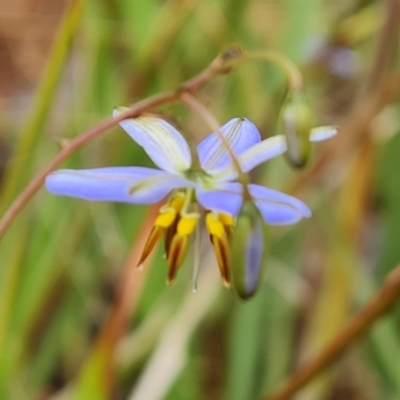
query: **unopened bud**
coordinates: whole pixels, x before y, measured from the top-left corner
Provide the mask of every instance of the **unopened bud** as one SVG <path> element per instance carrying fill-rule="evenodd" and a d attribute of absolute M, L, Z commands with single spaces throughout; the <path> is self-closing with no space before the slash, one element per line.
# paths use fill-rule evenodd
<path fill-rule="evenodd" d="M 310 160 L 312 147 L 310 141 L 310 132 L 314 125 L 314 117 L 305 95 L 303 92 L 294 92 L 289 94 L 282 108 L 279 120 L 279 132 L 285 135 L 287 146 L 286 158 L 292 167 L 299 168 L 304 167 L 308 162 Z"/>
<path fill-rule="evenodd" d="M 254 295 L 262 278 L 263 267 L 267 253 L 266 248 L 266 242 L 268 234 L 267 226 L 264 221 L 258 210 L 251 201 L 245 201 L 237 218 L 236 223 L 230 238 L 230 261 L 233 287 L 241 298 L 246 299 Z"/>

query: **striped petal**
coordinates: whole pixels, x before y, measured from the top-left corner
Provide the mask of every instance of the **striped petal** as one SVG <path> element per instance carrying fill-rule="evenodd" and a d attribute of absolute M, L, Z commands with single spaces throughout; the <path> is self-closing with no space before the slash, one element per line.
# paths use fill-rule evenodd
<path fill-rule="evenodd" d="M 191 165 L 191 158 L 189 146 L 183 136 L 171 125 L 162 119 L 148 116 L 142 116 L 137 118 L 124 120 L 119 125 L 130 135 L 133 140 L 141 146 L 156 165 L 163 170 L 172 173 L 179 173 L 188 169 Z M 114 109 L 113 115 L 116 116 L 126 109 L 123 108 Z"/>
<path fill-rule="evenodd" d="M 286 139 L 283 135 L 277 135 L 264 140 L 249 149 L 238 157 L 243 171 L 247 172 L 251 170 L 262 163 L 282 154 L 287 150 Z"/>
<path fill-rule="evenodd" d="M 106 201 L 141 204 L 139 203 L 149 204 L 157 202 L 167 196 L 171 190 L 175 188 L 192 186 L 192 184 L 180 176 L 169 174 L 159 170 L 141 167 L 110 167 L 104 168 L 81 170 L 59 170 L 47 176 L 46 181 L 46 187 L 49 192 L 53 194 L 78 198 L 95 201 Z"/>
<path fill-rule="evenodd" d="M 220 131 L 225 138 L 236 155 L 242 154 L 246 150 L 260 142 L 261 138 L 258 130 L 254 124 L 245 118 L 234 118 L 229 121 L 220 128 Z M 198 144 L 197 149 L 201 165 L 203 169 L 212 174 L 213 170 L 225 167 L 231 164 L 231 159 L 225 147 L 218 136 L 215 132 L 209 135 Z"/>
<path fill-rule="evenodd" d="M 275 190 L 258 185 L 251 184 L 248 185 L 249 191 L 253 199 L 254 203 L 259 210 L 266 223 L 271 225 L 290 224 L 294 224 L 304 217 L 311 217 L 311 212 L 307 205 L 300 200 L 296 198 Z"/>

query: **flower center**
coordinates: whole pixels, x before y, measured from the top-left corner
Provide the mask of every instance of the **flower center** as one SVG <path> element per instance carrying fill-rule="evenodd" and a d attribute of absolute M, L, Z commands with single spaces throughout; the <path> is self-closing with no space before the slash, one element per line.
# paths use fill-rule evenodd
<path fill-rule="evenodd" d="M 200 214 L 197 210 L 198 206 L 194 198 L 194 189 L 180 189 L 173 192 L 165 205 L 161 207 L 158 215 L 155 220 L 154 225 L 145 245 L 139 264 L 141 266 L 156 244 L 163 235 L 164 237 L 165 247 L 165 251 L 164 255 L 167 261 L 168 265 L 167 283 L 172 283 L 175 279 L 179 267 L 183 261 L 185 255 L 189 244 L 189 239 L 197 227 Z M 234 218 L 230 215 L 206 210 L 205 223 L 221 274 L 224 283 L 226 287 L 230 287 L 231 283 L 229 261 L 229 238 L 234 225 Z M 205 175 L 201 172 L 192 171 L 191 177 L 198 179 L 202 179 Z M 195 248 L 195 258 L 199 258 L 200 249 Z M 196 266 L 195 273 L 197 280 Z"/>
<path fill-rule="evenodd" d="M 191 168 L 184 172 L 184 175 L 186 179 L 204 188 L 210 189 L 216 187 L 216 181 L 214 177 L 207 172 L 200 168 Z"/>

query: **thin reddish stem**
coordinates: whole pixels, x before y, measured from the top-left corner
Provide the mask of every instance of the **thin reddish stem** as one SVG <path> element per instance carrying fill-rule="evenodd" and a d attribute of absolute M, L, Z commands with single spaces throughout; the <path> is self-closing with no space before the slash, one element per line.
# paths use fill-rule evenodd
<path fill-rule="evenodd" d="M 131 106 L 131 108 L 115 117 L 111 117 L 88 129 L 70 141 L 65 145 L 61 149 L 49 164 L 36 174 L 17 198 L 13 201 L 0 220 L 0 239 L 2 238 L 13 221 L 23 208 L 38 191 L 43 184 L 47 175 L 57 168 L 70 156 L 75 152 L 93 140 L 99 137 L 122 120 L 135 117 L 146 111 L 161 105 L 173 102 L 179 99 L 182 93 L 186 92 L 190 93 L 195 91 L 215 76 L 222 73 L 226 73 L 226 64 L 231 63 L 231 59 L 225 59 L 224 54 L 218 57 L 202 72 L 183 84 L 178 90 L 166 92 L 150 97 Z"/>

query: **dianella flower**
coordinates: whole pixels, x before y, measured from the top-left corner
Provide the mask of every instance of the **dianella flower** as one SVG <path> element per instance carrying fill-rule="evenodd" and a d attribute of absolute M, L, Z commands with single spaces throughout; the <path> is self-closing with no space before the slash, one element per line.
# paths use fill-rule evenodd
<path fill-rule="evenodd" d="M 238 172 L 225 146 L 229 145 L 239 164 L 242 172 L 246 173 L 260 164 L 287 151 L 285 136 L 276 136 L 263 140 L 254 124 L 243 118 L 233 118 L 220 128 L 220 132 L 225 138 L 224 145 L 216 133 L 212 133 L 202 140 L 192 152 L 183 136 L 171 125 L 164 120 L 153 116 L 141 116 L 137 118 L 122 121 L 120 125 L 136 143 L 142 147 L 158 168 L 149 168 L 136 166 L 73 170 L 59 170 L 49 175 L 46 180 L 46 188 L 53 194 L 73 197 L 95 201 L 108 201 L 138 204 L 152 204 L 166 199 L 155 220 L 154 225 L 143 251 L 139 264 L 143 263 L 160 238 L 164 235 L 165 255 L 168 266 L 167 282 L 172 284 L 188 247 L 190 237 L 198 228 L 199 219 L 204 219 L 224 284 L 229 287 L 232 283 L 231 269 L 232 257 L 230 239 L 237 241 L 235 224 L 239 223 L 238 229 L 245 233 L 241 226 L 249 226 L 248 232 L 258 242 L 252 246 L 257 250 L 264 245 L 257 231 L 258 220 L 267 225 L 293 224 L 303 218 L 312 216 L 310 210 L 302 201 L 278 191 L 251 183 L 244 187 L 238 180 Z M 336 133 L 336 129 L 327 127 L 315 130 L 310 137 L 311 142 L 327 139 Z M 243 206 L 250 201 L 252 212 L 243 212 Z M 247 260 L 252 263 L 254 251 L 249 250 Z M 249 214 L 250 222 L 242 224 L 244 214 Z M 256 221 L 253 216 L 255 211 L 260 218 Z M 119 114 L 122 109 L 116 109 L 115 114 Z"/>

